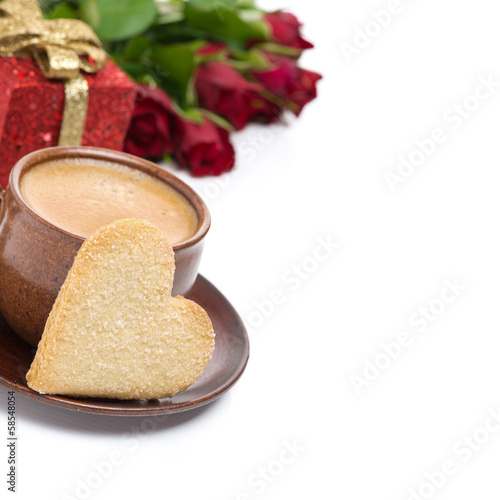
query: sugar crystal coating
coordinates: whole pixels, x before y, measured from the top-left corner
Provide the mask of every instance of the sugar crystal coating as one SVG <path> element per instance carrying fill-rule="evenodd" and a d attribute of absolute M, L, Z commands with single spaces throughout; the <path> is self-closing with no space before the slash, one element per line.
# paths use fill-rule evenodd
<path fill-rule="evenodd" d="M 34 360 L 27 377 L 29 387 L 42 393 L 127 399 L 152 399 L 172 396 L 188 387 L 198 379 L 211 357 L 214 346 L 214 331 L 206 312 L 197 304 L 181 297 L 171 297 L 175 264 L 172 248 L 159 229 L 146 221 L 126 219 L 101 228 L 88 238 L 80 250 L 56 301 L 48 320 Z"/>

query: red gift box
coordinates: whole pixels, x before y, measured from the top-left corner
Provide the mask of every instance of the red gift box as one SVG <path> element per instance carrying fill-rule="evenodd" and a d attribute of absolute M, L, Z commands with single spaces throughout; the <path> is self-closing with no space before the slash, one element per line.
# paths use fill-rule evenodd
<path fill-rule="evenodd" d="M 8 183 L 10 171 L 17 161 L 25 155 L 35 150 L 58 145 L 60 131 L 65 102 L 64 81 L 45 78 L 34 59 L 27 57 L 0 57 L 0 185 L 5 188 Z M 121 150 L 134 106 L 135 94 L 135 84 L 109 59 L 106 66 L 95 74 L 81 73 L 86 78 L 89 87 L 88 108 L 82 145 Z"/>

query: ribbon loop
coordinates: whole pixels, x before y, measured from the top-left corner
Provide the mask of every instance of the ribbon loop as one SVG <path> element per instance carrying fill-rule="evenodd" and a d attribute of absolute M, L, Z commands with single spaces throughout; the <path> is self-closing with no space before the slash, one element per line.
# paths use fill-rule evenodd
<path fill-rule="evenodd" d="M 71 50 L 63 48 L 51 46 L 46 46 L 44 51 L 40 50 L 34 53 L 35 58 L 40 68 L 47 78 L 56 78 L 71 79 L 78 78 L 80 69 L 80 57 Z"/>
<path fill-rule="evenodd" d="M 13 55 L 19 51 L 28 49 L 36 60 L 44 74 L 48 78 L 57 78 L 62 79 L 77 78 L 81 70 L 90 73 L 95 73 L 104 67 L 107 57 L 98 38 L 90 27 L 81 21 L 69 19 L 44 20 L 40 9 L 36 0 L 3 0 L 0 4 L 0 56 Z"/>

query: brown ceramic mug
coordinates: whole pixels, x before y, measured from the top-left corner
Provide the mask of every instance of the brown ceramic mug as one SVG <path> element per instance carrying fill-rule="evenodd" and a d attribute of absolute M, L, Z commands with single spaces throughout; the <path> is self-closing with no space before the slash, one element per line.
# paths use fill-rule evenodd
<path fill-rule="evenodd" d="M 36 165 L 52 160 L 77 158 L 108 161 L 129 167 L 148 174 L 168 184 L 182 194 L 193 206 L 198 216 L 198 228 L 192 237 L 173 246 L 176 266 L 173 295 L 185 295 L 195 282 L 204 242 L 204 238 L 210 227 L 210 215 L 204 202 L 193 190 L 179 179 L 149 161 L 124 153 L 104 149 L 85 147 L 57 147 L 37 151 L 22 158 L 12 169 L 7 190 L 0 193 L 0 310 L 14 331 L 32 345 L 37 345 L 41 337 L 47 318 L 74 259 L 85 239 L 52 224 L 33 211 L 23 198 L 20 188 L 20 179 L 25 172 Z"/>

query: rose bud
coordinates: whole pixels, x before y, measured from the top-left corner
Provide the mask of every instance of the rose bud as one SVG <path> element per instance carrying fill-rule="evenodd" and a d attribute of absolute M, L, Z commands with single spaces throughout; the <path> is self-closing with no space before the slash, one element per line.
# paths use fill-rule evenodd
<path fill-rule="evenodd" d="M 171 130 L 174 115 L 171 101 L 168 95 L 160 88 L 153 88 L 146 85 L 138 85 L 136 93 L 136 102 L 127 134 L 124 144 L 123 151 L 142 157 L 160 158 L 165 154 L 173 151 L 173 144 Z"/>
<path fill-rule="evenodd" d="M 195 80 L 195 86 L 198 96 L 200 106 L 225 118 L 238 131 L 264 111 L 264 102 L 258 93 L 264 89 L 261 84 L 250 82 L 243 77 L 239 72 L 227 64 L 216 61 L 210 61 L 198 67 Z"/>
<path fill-rule="evenodd" d="M 180 165 L 189 169 L 193 175 L 197 176 L 210 175 L 219 175 L 232 169 L 235 162 L 235 154 L 234 149 L 229 140 L 229 135 L 228 131 L 216 126 L 204 116 L 202 123 L 198 123 L 182 119 L 181 117 L 176 117 L 174 130 L 175 140 L 175 149 L 174 154 L 175 158 Z"/>
<path fill-rule="evenodd" d="M 320 74 L 300 68 L 298 68 L 298 73 L 297 78 L 290 82 L 287 91 L 287 98 L 297 106 L 297 110 L 293 112 L 298 116 L 299 116 L 305 106 L 317 97 L 316 82 L 322 78 Z"/>
<path fill-rule="evenodd" d="M 252 107 L 254 111 L 251 121 L 260 123 L 269 124 L 277 122 L 281 117 L 283 113 L 283 108 L 275 102 L 271 102 L 260 94 L 256 93 L 251 95 Z"/>
<path fill-rule="evenodd" d="M 269 13 L 264 15 L 264 20 L 270 25 L 272 34 L 272 40 L 277 43 L 283 45 L 300 49 L 306 49 L 313 48 L 314 45 L 302 38 L 300 31 L 302 24 L 298 21 L 297 17 L 290 13 L 282 12 L 278 11 L 278 12 Z"/>
<path fill-rule="evenodd" d="M 270 68 L 264 71 L 253 71 L 252 74 L 267 90 L 283 99 L 294 113 L 299 116 L 304 106 L 317 97 L 316 82 L 323 77 L 320 74 L 310 71 L 298 67 L 294 60 L 287 57 L 267 54 L 268 58 L 272 64 Z"/>

